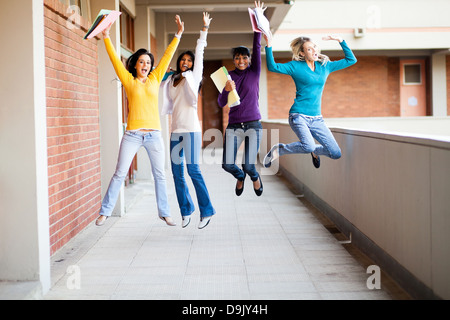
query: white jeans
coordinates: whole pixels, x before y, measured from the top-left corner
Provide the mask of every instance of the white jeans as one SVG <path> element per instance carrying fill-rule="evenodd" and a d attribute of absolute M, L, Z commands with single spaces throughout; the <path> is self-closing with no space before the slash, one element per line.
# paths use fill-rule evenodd
<path fill-rule="evenodd" d="M 99 215 L 111 216 L 112 211 L 116 203 L 120 189 L 130 167 L 132 160 L 142 145 L 146 150 L 150 159 L 153 177 L 154 177 L 156 198 L 159 217 L 166 217 L 170 216 L 170 212 L 168 203 L 167 194 L 165 174 L 165 154 L 163 141 L 160 131 L 141 132 L 142 131 L 126 131 L 122 139 L 119 152 L 118 161 L 115 172 L 111 180 L 107 191 L 104 197 Z"/>

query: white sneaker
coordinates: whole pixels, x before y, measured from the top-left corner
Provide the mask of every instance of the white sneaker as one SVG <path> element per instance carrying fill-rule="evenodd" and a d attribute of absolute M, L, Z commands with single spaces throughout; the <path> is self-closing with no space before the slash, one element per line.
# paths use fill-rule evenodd
<path fill-rule="evenodd" d="M 278 151 L 280 144 L 275 144 L 266 155 L 264 158 L 263 163 L 264 167 L 268 168 L 271 166 L 272 162 L 279 158 L 279 151 Z"/>
<path fill-rule="evenodd" d="M 188 224 L 189 226 L 189 224 L 191 220 L 191 216 L 190 215 L 188 216 L 183 216 L 182 219 L 182 228 L 185 228 Z"/>
<path fill-rule="evenodd" d="M 200 219 L 200 222 L 198 228 L 201 229 L 205 228 L 209 223 L 211 219 L 212 216 L 208 216 L 210 217 L 205 217 Z"/>

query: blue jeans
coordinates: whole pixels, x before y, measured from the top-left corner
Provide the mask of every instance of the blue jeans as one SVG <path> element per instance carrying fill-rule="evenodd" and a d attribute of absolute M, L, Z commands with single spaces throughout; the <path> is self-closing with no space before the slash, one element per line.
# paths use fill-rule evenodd
<path fill-rule="evenodd" d="M 158 212 L 160 217 L 169 217 L 170 213 L 167 195 L 165 175 L 165 157 L 163 140 L 160 131 L 142 132 L 138 131 L 136 132 L 126 131 L 122 139 L 119 151 L 118 161 L 115 172 L 111 180 L 107 191 L 104 197 L 99 215 L 111 216 L 112 211 L 116 203 L 120 189 L 135 155 L 141 146 L 144 146 L 150 159 L 155 185 L 155 189 Z"/>
<path fill-rule="evenodd" d="M 184 164 L 183 159 L 186 158 L 186 163 L 187 171 L 191 179 L 195 189 L 201 218 L 214 215 L 215 211 L 211 203 L 208 191 L 205 184 L 199 165 L 199 161 L 201 149 L 202 139 L 201 132 L 188 132 L 186 133 L 171 133 L 170 147 L 171 165 L 177 198 L 180 210 L 182 216 L 187 216 L 193 213 L 195 209 L 184 175 Z"/>
<path fill-rule="evenodd" d="M 237 179 L 242 181 L 245 177 L 245 173 L 249 175 L 252 181 L 258 180 L 259 174 L 256 170 L 255 165 L 259 149 L 262 132 L 262 127 L 261 122 L 258 120 L 242 123 L 228 124 L 225 134 L 223 147 L 224 147 L 222 168 L 231 174 Z M 237 152 L 242 143 L 244 141 L 244 152 L 242 170 L 235 164 Z"/>
<path fill-rule="evenodd" d="M 299 139 L 299 141 L 288 144 L 280 144 L 279 155 L 302 153 L 310 153 L 312 152 L 317 155 L 323 155 L 333 159 L 339 159 L 341 156 L 341 151 L 332 133 L 326 125 L 322 116 L 312 117 L 296 113 L 291 113 L 289 116 L 289 123 L 292 129 Z M 319 143 L 318 145 L 314 140 L 315 138 Z"/>

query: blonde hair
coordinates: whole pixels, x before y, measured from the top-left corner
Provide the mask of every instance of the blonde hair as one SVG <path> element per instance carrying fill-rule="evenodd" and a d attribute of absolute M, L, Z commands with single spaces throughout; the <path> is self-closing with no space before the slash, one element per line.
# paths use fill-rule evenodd
<path fill-rule="evenodd" d="M 290 46 L 293 53 L 293 55 L 292 59 L 296 61 L 305 61 L 305 57 L 301 55 L 301 52 L 304 52 L 303 47 L 306 42 L 312 42 L 310 38 L 306 37 L 298 37 L 291 41 Z M 328 56 L 324 55 L 319 52 L 318 57 L 322 65 L 324 65 L 330 60 Z"/>

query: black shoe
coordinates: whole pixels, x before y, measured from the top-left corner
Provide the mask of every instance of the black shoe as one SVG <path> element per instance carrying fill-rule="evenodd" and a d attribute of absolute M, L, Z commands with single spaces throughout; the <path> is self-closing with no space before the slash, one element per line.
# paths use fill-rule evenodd
<path fill-rule="evenodd" d="M 317 158 L 313 156 L 313 153 L 311 153 L 312 159 L 313 164 L 315 168 L 319 168 L 320 166 L 320 156 L 317 156 Z"/>
<path fill-rule="evenodd" d="M 260 183 L 260 188 L 258 189 L 254 189 L 254 191 L 257 196 L 261 196 L 261 195 L 263 192 L 263 185 L 259 174 L 258 178 Z"/>
<path fill-rule="evenodd" d="M 246 175 L 247 174 L 244 174 L 244 178 L 242 180 L 238 179 L 238 181 L 242 181 L 243 182 L 242 187 L 243 188 L 238 189 L 236 186 L 235 191 L 236 195 L 239 196 L 243 193 L 244 187 L 244 183 Z"/>

